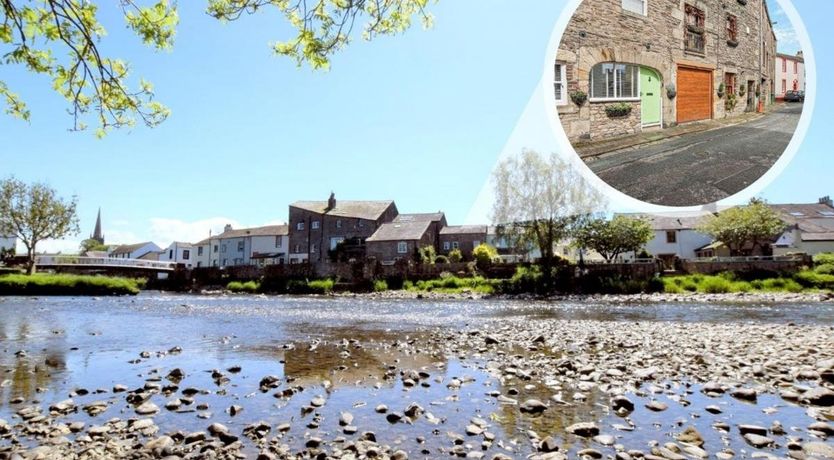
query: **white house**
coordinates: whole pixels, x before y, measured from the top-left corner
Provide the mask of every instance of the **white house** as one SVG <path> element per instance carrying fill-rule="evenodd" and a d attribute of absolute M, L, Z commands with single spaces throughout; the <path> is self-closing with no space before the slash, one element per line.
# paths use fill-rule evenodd
<path fill-rule="evenodd" d="M 212 236 L 193 245 L 196 250 L 196 267 L 203 267 L 212 266 L 217 267 L 247 265 L 259 265 L 282 264 L 286 263 L 288 243 L 288 227 L 284 225 L 274 225 L 234 230 L 231 225 L 227 225 L 221 234 Z"/>
<path fill-rule="evenodd" d="M 16 246 L 17 242 L 17 238 L 14 236 L 8 236 L 0 235 L 0 252 L 10 249 L 14 253 Z"/>
<path fill-rule="evenodd" d="M 834 204 L 830 197 L 822 197 L 817 204 L 797 204 L 769 205 L 777 212 L 788 227 L 772 246 L 774 255 L 783 255 L 793 253 L 803 253 L 811 255 L 827 252 L 834 252 Z"/>
<path fill-rule="evenodd" d="M 114 258 L 133 259 L 140 259 L 140 258 L 156 260 L 156 254 L 150 254 L 160 252 L 161 248 L 153 242 L 144 242 L 140 243 L 118 246 L 110 252 L 110 257 Z"/>
<path fill-rule="evenodd" d="M 168 262 L 173 262 L 184 265 L 187 268 L 192 268 L 195 264 L 195 252 L 193 244 L 182 242 L 172 242 L 168 247 L 160 251 L 158 259 L 159 261 Z"/>
<path fill-rule="evenodd" d="M 774 81 L 776 85 L 775 92 L 777 100 L 783 100 L 787 91 L 805 91 L 806 87 L 805 76 L 805 67 L 803 54 L 801 50 L 796 56 L 778 53 L 776 57 L 776 77 Z"/>
<path fill-rule="evenodd" d="M 712 238 L 696 229 L 712 214 L 674 213 L 666 213 L 657 215 L 645 214 L 626 214 L 627 217 L 642 218 L 649 222 L 654 234 L 653 238 L 646 244 L 645 249 L 650 255 L 662 260 L 667 267 L 673 267 L 675 259 L 691 259 L 696 258 L 696 251 L 712 242 Z M 623 258 L 631 258 L 634 254 L 626 254 Z"/>

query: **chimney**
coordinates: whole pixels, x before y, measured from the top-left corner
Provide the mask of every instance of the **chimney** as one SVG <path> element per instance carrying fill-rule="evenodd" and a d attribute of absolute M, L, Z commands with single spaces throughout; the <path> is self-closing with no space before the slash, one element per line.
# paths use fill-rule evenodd
<path fill-rule="evenodd" d="M 224 227 L 224 233 L 227 232 L 232 231 L 233 228 L 231 224 L 226 224 Z"/>
<path fill-rule="evenodd" d="M 824 204 L 830 207 L 834 208 L 834 200 L 829 196 L 825 196 L 819 199 L 819 204 Z"/>
<path fill-rule="evenodd" d="M 327 208 L 328 211 L 333 210 L 336 206 L 336 200 L 334 192 L 331 192 L 330 196 L 329 196 Z"/>
<path fill-rule="evenodd" d="M 796 56 L 799 58 L 804 58 L 804 54 L 802 50 L 801 50 L 797 52 Z"/>

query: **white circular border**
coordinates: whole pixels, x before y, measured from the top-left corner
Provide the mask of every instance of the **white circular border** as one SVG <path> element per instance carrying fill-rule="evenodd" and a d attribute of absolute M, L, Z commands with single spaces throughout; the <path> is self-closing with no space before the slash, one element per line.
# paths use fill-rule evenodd
<path fill-rule="evenodd" d="M 569 0 L 553 30 L 545 59 L 545 72 L 542 80 L 545 110 L 562 156 L 566 156 L 591 184 L 610 198 L 612 202 L 620 204 L 641 212 L 657 212 L 715 210 L 718 204 L 737 204 L 748 200 L 758 194 L 783 172 L 796 155 L 808 131 L 816 100 L 816 60 L 808 32 L 799 14 L 790 0 L 776 0 L 790 21 L 797 35 L 804 55 L 805 65 L 807 97 L 798 125 L 786 150 L 766 173 L 751 185 L 733 195 L 714 203 L 687 207 L 675 207 L 658 205 L 636 199 L 614 188 L 598 177 L 577 154 L 568 138 L 559 118 L 557 107 L 555 103 L 555 90 L 552 83 L 555 79 L 555 71 L 553 63 L 563 35 L 571 19 L 583 0 Z"/>

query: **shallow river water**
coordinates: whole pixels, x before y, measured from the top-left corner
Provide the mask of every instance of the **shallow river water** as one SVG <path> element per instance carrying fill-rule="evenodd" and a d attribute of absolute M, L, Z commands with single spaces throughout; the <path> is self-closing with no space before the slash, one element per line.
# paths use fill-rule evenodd
<path fill-rule="evenodd" d="M 768 340 L 784 326 L 834 335 L 834 304 L 662 304 L 628 305 L 585 302 L 559 303 L 476 300 L 447 301 L 265 296 L 196 296 L 145 293 L 133 298 L 0 298 L 0 418 L 12 425 L 23 423 L 17 412 L 24 406 L 39 406 L 47 415 L 52 404 L 71 398 L 77 410 L 52 416 L 64 423 L 83 421 L 89 428 L 117 417 L 124 420 L 141 418 L 122 393 L 111 391 L 119 383 L 134 391 L 149 382 L 171 386 L 149 398 L 161 410 L 152 416 L 159 429 L 142 440 L 168 433 L 205 431 L 212 422 L 222 423 L 244 443 L 242 451 L 254 458 L 265 446 L 244 437 L 241 430 L 253 422 L 266 421 L 275 437 L 281 423 L 290 427 L 278 440 L 293 452 L 303 452 L 311 437 L 322 438 L 324 452 L 331 452 L 371 430 L 379 444 L 406 451 L 410 458 L 439 458 L 454 455 L 491 458 L 498 453 L 521 459 L 542 451 L 539 441 L 550 436 L 566 455 L 613 456 L 618 451 L 639 450 L 649 455 L 691 425 L 701 434 L 705 453 L 732 452 L 735 457 L 802 455 L 796 446 L 806 442 L 832 444 L 823 431 L 807 430 L 812 423 L 825 423 L 834 411 L 781 398 L 773 384 L 761 390 L 755 404 L 723 394 L 703 395 L 699 378 L 660 379 L 623 385 L 636 408 L 627 414 L 616 414 L 610 403 L 611 383 L 588 370 L 568 371 L 577 378 L 555 382 L 553 374 L 507 375 L 509 357 L 522 360 L 538 352 L 538 360 L 563 358 L 560 339 L 541 337 L 548 347 L 474 346 L 465 340 L 450 346 L 459 337 L 483 337 L 482 329 L 499 331 L 504 324 L 527 325 L 533 336 L 541 324 L 574 324 L 620 331 L 635 325 L 651 328 L 735 327 Z M 739 435 L 738 424 L 762 425 L 774 443 L 756 448 Z M 35 447 L 47 438 L 15 430 L 14 436 L 0 436 L 0 451 L 16 446 Z M 580 422 L 596 422 L 602 435 L 612 435 L 615 443 L 568 434 L 565 427 Z M 401 414 L 414 402 L 422 408 L 416 415 L 393 422 L 375 410 L 380 403 Z M 181 396 L 184 388 L 198 389 L 193 402 L 168 411 L 164 404 Z M 532 397 L 549 406 L 541 414 L 522 411 L 520 406 Z M 91 417 L 80 408 L 97 400 L 107 403 L 105 412 Z M 412 387 L 401 372 L 412 368 L 429 374 Z M 261 392 L 260 380 L 269 374 L 280 378 L 277 386 Z M 338 424 L 342 412 L 350 412 L 355 433 Z M 177 367 L 186 377 L 173 382 L 165 376 Z M 810 387 L 829 384 L 810 378 L 795 384 Z M 659 412 L 645 406 L 653 399 L 668 407 Z M 466 434 L 474 419 L 486 433 Z M 784 427 L 784 435 L 771 428 L 775 420 Z M 311 401 L 320 396 L 324 404 L 311 409 Z M 717 415 L 704 409 L 713 404 L 722 410 Z M 821 350 L 818 358 L 830 357 L 834 350 Z M 672 353 L 668 359 L 691 359 Z M 79 435 L 63 433 L 71 442 Z M 751 379 L 746 386 L 763 385 Z M 607 377 L 618 378 L 616 369 Z"/>

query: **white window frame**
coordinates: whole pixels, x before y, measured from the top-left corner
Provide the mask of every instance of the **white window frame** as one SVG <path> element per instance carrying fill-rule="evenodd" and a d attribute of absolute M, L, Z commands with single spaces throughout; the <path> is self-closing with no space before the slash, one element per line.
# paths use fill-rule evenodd
<path fill-rule="evenodd" d="M 641 101 L 641 87 L 640 66 L 636 64 L 621 62 L 601 62 L 592 66 L 589 77 L 589 100 L 592 102 L 615 102 L 619 101 L 630 102 L 637 102 Z M 605 65 L 603 64 L 634 66 L 637 70 L 636 83 L 636 97 L 619 97 L 617 94 L 613 97 L 592 97 L 594 80 L 594 67 Z M 613 74 L 615 78 L 614 86 L 615 94 L 618 88 L 616 77 L 618 76 L 616 70 Z"/>
<path fill-rule="evenodd" d="M 557 106 L 564 106 L 568 104 L 566 72 L 567 63 L 563 62 L 557 60 L 554 65 L 554 96 L 557 92 L 557 86 L 561 85 L 561 97 L 556 97 L 556 102 Z"/>
<path fill-rule="evenodd" d="M 443 249 L 447 251 L 450 250 L 451 246 L 450 242 L 449 241 L 445 241 L 443 244 Z"/>
<path fill-rule="evenodd" d="M 623 10 L 636 14 L 640 14 L 644 16 L 648 16 L 648 0 L 640 0 L 643 6 L 642 11 L 643 12 L 638 12 L 628 8 L 626 8 L 626 1 L 628 0 L 622 0 L 621 3 Z"/>
<path fill-rule="evenodd" d="M 453 242 L 452 243 L 452 249 L 459 249 L 459 242 L 455 241 Z"/>
<path fill-rule="evenodd" d="M 297 222 L 296 226 L 297 230 L 301 231 L 305 229 L 305 225 L 304 221 L 299 221 L 301 222 Z"/>
<path fill-rule="evenodd" d="M 403 241 L 399 241 L 397 247 L 397 253 L 400 254 L 407 254 L 408 250 L 408 246 L 407 242 Z"/>
<path fill-rule="evenodd" d="M 320 228 L 320 222 L 318 221 L 312 221 L 311 225 L 311 229 L 316 230 Z"/>

